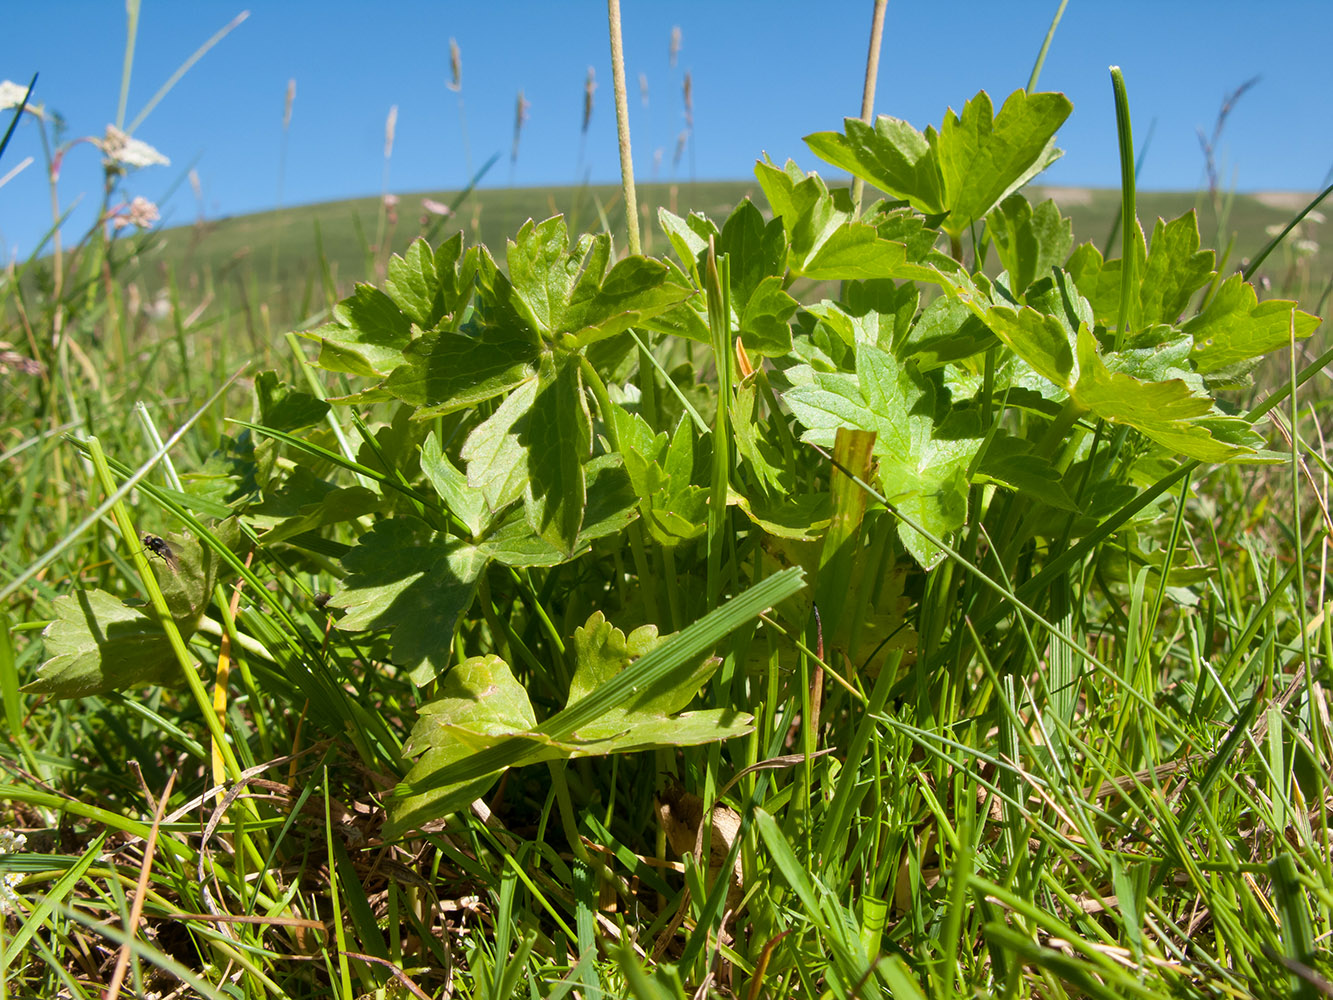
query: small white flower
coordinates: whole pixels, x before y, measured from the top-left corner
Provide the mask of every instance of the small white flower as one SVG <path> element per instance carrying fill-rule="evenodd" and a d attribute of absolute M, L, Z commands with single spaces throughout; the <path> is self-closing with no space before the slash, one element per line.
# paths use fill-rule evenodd
<path fill-rule="evenodd" d="M 1322 223 L 1326 221 L 1326 217 L 1322 213 L 1317 210 L 1313 210 L 1306 214 L 1306 219 L 1313 223 Z"/>
<path fill-rule="evenodd" d="M 422 198 L 422 208 L 427 212 L 434 215 L 445 216 L 451 214 L 451 209 L 446 205 L 433 199 L 427 198 Z"/>
<path fill-rule="evenodd" d="M 18 901 L 18 896 L 14 889 L 22 879 L 22 875 L 18 872 L 9 872 L 0 877 L 0 915 L 8 914 Z M 26 845 L 27 839 L 25 835 L 15 833 L 9 830 L 0 830 L 0 854 L 17 853 Z"/>
<path fill-rule="evenodd" d="M 119 212 L 111 219 L 116 230 L 132 224 L 140 229 L 150 229 L 158 220 L 160 216 L 158 208 L 154 203 L 141 196 L 136 196 L 127 207 Z"/>
<path fill-rule="evenodd" d="M 17 108 L 28 91 L 27 87 L 4 79 L 0 84 L 0 109 Z M 24 109 L 38 117 L 44 117 L 44 106 L 30 100 Z"/>
<path fill-rule="evenodd" d="M 108 162 L 129 167 L 140 167 L 154 165 L 169 165 L 170 160 L 148 144 L 128 136 L 113 125 L 107 125 L 105 138 L 98 143 Z"/>

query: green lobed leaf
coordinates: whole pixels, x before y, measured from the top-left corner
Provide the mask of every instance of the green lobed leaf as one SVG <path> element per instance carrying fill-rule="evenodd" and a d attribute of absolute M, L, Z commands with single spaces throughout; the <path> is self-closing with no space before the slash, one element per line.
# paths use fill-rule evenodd
<path fill-rule="evenodd" d="M 328 403 L 308 393 L 297 390 L 280 380 L 274 371 L 259 372 L 255 377 L 254 386 L 256 397 L 254 421 L 278 430 L 291 431 L 312 425 L 324 419 L 331 408 Z"/>
<path fill-rule="evenodd" d="M 844 119 L 845 133 L 826 132 L 812 134 L 804 140 L 816 155 L 896 197 L 907 201 L 920 212 L 927 215 L 939 215 L 947 211 L 943 183 L 935 153 L 928 138 L 903 120 L 882 115 L 877 117 L 873 127 L 855 118 Z"/>
<path fill-rule="evenodd" d="M 707 249 L 709 237 L 717 238 L 720 234 L 716 226 L 701 213 L 691 213 L 686 219 L 676 215 L 662 206 L 658 211 L 659 224 L 683 265 L 698 284 L 698 259 Z"/>
<path fill-rule="evenodd" d="M 575 668 L 567 704 L 572 706 L 615 677 L 635 660 L 657 648 L 671 636 L 659 636 L 655 625 L 640 626 L 628 635 L 611 624 L 599 609 L 575 631 L 572 643 Z M 577 734 L 580 739 L 587 739 L 592 728 L 613 732 L 636 717 L 671 715 L 684 709 L 721 664 L 717 657 L 699 658 L 692 670 L 681 670 L 673 675 L 670 685 L 655 689 L 650 697 L 636 701 L 631 712 L 618 705 L 596 721 L 581 728 Z"/>
<path fill-rule="evenodd" d="M 402 517 L 381 520 L 341 559 L 348 574 L 329 603 L 348 612 L 336 624 L 345 631 L 389 629 L 393 661 L 408 669 L 409 677 L 420 687 L 442 673 L 451 663 L 453 633 L 459 619 L 471 604 L 487 559 L 473 546 L 455 539 L 444 539 L 417 522 Z"/>
<path fill-rule="evenodd" d="M 537 725 L 526 691 L 498 655 L 472 656 L 452 669 L 440 680 L 439 695 L 420 708 L 419 717 L 404 747 L 404 756 L 419 756 L 405 780 L 418 783 L 428 775 L 505 741 L 519 741 Z M 429 789 L 393 802 L 390 812 L 391 822 L 401 817 L 445 815 L 486 793 L 503 771 L 499 769 L 482 776 Z M 558 749 L 542 750 L 539 739 L 530 745 L 529 760 L 551 759 L 562 755 Z"/>
<path fill-rule="evenodd" d="M 828 527 L 832 516 L 831 494 L 827 492 L 794 496 L 783 496 L 773 501 L 739 495 L 734 496 L 733 500 L 746 516 L 768 534 L 780 538 L 801 541 L 813 541 L 819 539 L 824 529 Z"/>
<path fill-rule="evenodd" d="M 472 538 L 477 538 L 484 532 L 491 520 L 491 513 L 487 507 L 485 495 L 476 489 L 469 488 L 466 474 L 455 467 L 441 449 L 437 435 L 432 431 L 421 446 L 420 461 L 421 469 L 448 510 L 466 526 Z"/>
<path fill-rule="evenodd" d="M 591 296 L 586 302 L 572 302 L 565 319 L 571 347 L 582 347 L 616 335 L 676 306 L 695 295 L 696 291 L 665 263 L 640 256 L 632 256 L 617 262 L 597 287 L 590 288 Z"/>
<path fill-rule="evenodd" d="M 921 299 L 921 290 L 912 282 L 896 283 L 889 279 L 873 279 L 865 281 L 850 281 L 843 287 L 842 308 L 852 318 L 868 318 L 872 322 L 873 342 L 882 349 L 896 351 L 907 337 L 917 314 Z"/>
<path fill-rule="evenodd" d="M 984 313 L 986 325 L 1016 354 L 1040 374 L 1057 386 L 1067 391 L 1079 375 L 1075 359 L 1075 343 L 1067 326 L 1054 317 L 1027 306 L 1017 309 L 1003 305 L 994 305 Z"/>
<path fill-rule="evenodd" d="M 733 308 L 743 313 L 757 289 L 769 279 L 783 276 L 787 268 L 787 237 L 781 220 L 776 218 L 765 222 L 762 212 L 746 197 L 736 207 L 726 221 L 716 241 L 717 255 L 728 255 L 731 261 L 730 284 Z"/>
<path fill-rule="evenodd" d="M 534 375 L 515 388 L 486 420 L 473 429 L 465 441 L 459 456 L 466 463 L 469 488 L 480 490 L 490 511 L 496 513 L 523 496 L 528 479 L 528 451 L 520 441 L 520 437 L 541 387 L 540 379 Z"/>
<path fill-rule="evenodd" d="M 614 411 L 625 469 L 639 502 L 640 514 L 655 540 L 669 547 L 699 536 L 706 528 L 708 491 L 705 487 L 692 484 L 694 435 L 689 420 L 682 417 L 670 439 L 664 432 L 654 435 L 644 419 L 617 406 Z"/>
<path fill-rule="evenodd" d="M 1200 251 L 1197 218 L 1192 210 L 1170 222 L 1156 221 L 1150 246 L 1144 239 L 1141 227 L 1136 224 L 1130 231 L 1137 235 L 1132 245 L 1137 261 L 1138 286 L 1135 301 L 1135 327 L 1126 333 L 1131 340 L 1157 325 L 1178 325 L 1193 295 L 1213 279 L 1214 255 L 1212 251 Z M 1066 265 L 1081 294 L 1091 305 L 1096 322 L 1106 325 L 1118 324 L 1121 290 L 1122 259 L 1105 260 L 1092 244 L 1083 244 L 1074 251 Z"/>
<path fill-rule="evenodd" d="M 1060 510 L 1075 512 L 1078 508 L 1065 488 L 1061 473 L 1048 458 L 1034 453 L 1031 442 L 1000 431 L 991 439 L 977 470 L 977 479 L 993 481 L 1026 496 Z"/>
<path fill-rule="evenodd" d="M 317 364 L 327 370 L 375 378 L 387 376 L 403 360 L 402 353 L 413 338 L 412 322 L 385 293 L 367 284 L 358 284 L 353 294 L 333 307 L 335 320 L 302 335 L 320 341 L 321 349 Z"/>
<path fill-rule="evenodd" d="M 125 688 L 179 681 L 181 669 L 161 624 L 142 608 L 134 607 L 99 589 L 64 594 L 54 600 L 55 619 L 42 632 L 48 658 L 37 667 L 37 678 L 22 688 L 24 692 L 62 698 L 82 697 Z M 199 621 L 211 600 L 219 566 L 217 553 L 188 536 L 164 536 L 174 558 L 170 564 L 159 554 L 149 553 L 153 571 L 178 631 L 186 641 L 196 632 Z M 212 529 L 223 544 L 235 549 L 240 544 L 240 529 L 233 518 Z"/>
<path fill-rule="evenodd" d="M 554 379 L 544 378 L 519 435 L 519 442 L 527 452 L 528 480 L 525 487 L 525 509 L 529 523 L 535 532 L 567 555 L 572 555 L 576 547 L 586 505 L 586 483 L 584 465 L 590 454 L 592 430 L 578 363 L 574 358 L 562 358 L 556 361 Z"/>
<path fill-rule="evenodd" d="M 963 302 L 948 296 L 940 296 L 929 303 L 895 348 L 894 353 L 902 359 L 914 361 L 923 372 L 984 352 L 997 342 L 995 335 Z"/>
<path fill-rule="evenodd" d="M 1209 463 L 1259 459 L 1262 442 L 1245 421 L 1216 413 L 1212 400 L 1182 379 L 1163 381 L 1143 381 L 1125 373 L 1109 371 L 1099 353 L 1095 339 L 1086 326 L 1080 330 L 1078 339 L 1079 375 L 1071 393 L 1077 403 L 1106 420 L 1134 427 L 1148 437 L 1175 453 Z"/>
<path fill-rule="evenodd" d="M 1141 275 L 1140 283 L 1138 321 L 1140 326 L 1146 328 L 1156 324 L 1178 324 L 1194 293 L 1208 284 L 1214 276 L 1214 253 L 1210 250 L 1201 251 L 1196 213 L 1192 210 L 1168 223 L 1159 218 L 1156 222 L 1144 265 L 1137 273 Z"/>
<path fill-rule="evenodd" d="M 472 751 L 495 736 L 521 734 L 536 727 L 537 721 L 525 688 L 513 675 L 507 663 L 495 654 L 470 657 L 453 667 L 441 678 L 438 695 L 419 709 L 418 719 L 402 749 L 405 756 L 416 756 L 431 748 L 438 748 L 456 741 Z"/>
<path fill-rule="evenodd" d="M 138 608 L 130 607 L 111 594 L 94 589 L 58 596 L 53 603 L 55 618 L 41 633 L 48 658 L 37 667 L 37 677 L 21 689 L 26 693 L 46 695 L 62 699 L 88 696 L 125 688 L 167 683 L 180 678 L 180 667 L 162 626 Z"/>
<path fill-rule="evenodd" d="M 825 234 L 802 264 L 793 267 L 794 272 L 814 280 L 856 280 L 916 276 L 917 266 L 908 264 L 906 245 L 883 239 L 874 227 L 858 222 L 845 222 Z"/>
<path fill-rule="evenodd" d="M 949 110 L 938 133 L 931 127 L 923 134 L 902 120 L 880 115 L 873 128 L 853 118 L 844 120 L 844 133 L 819 133 L 806 137 L 806 144 L 823 159 L 908 202 L 924 215 L 947 215 L 942 227 L 956 237 L 1061 155 L 1053 146 L 1054 134 L 1073 109 L 1063 94 L 1014 92 L 995 115 L 989 96 L 983 90 L 965 104 L 961 117 Z"/>
<path fill-rule="evenodd" d="M 1205 374 L 1220 371 L 1243 361 L 1258 357 L 1287 344 L 1293 335 L 1297 339 L 1308 337 L 1319 326 L 1320 318 L 1298 310 L 1294 301 L 1276 299 L 1259 302 L 1254 287 L 1237 274 L 1223 281 L 1203 311 L 1183 325 L 1183 329 L 1195 338 L 1191 359 L 1196 370 Z"/>
<path fill-rule="evenodd" d="M 380 508 L 383 500 L 376 493 L 360 485 L 341 488 L 317 477 L 305 465 L 297 465 L 277 489 L 266 490 L 262 502 L 247 509 L 244 516 L 248 523 L 264 532 L 260 540 L 264 546 L 287 540 L 311 530 L 360 517 Z"/>
<path fill-rule="evenodd" d="M 514 239 L 508 242 L 507 259 L 513 306 L 531 329 L 549 339 L 565 329 L 565 314 L 582 274 L 596 271 L 598 279 L 609 255 L 609 237 L 581 236 L 571 252 L 564 217 L 556 216 L 537 224 L 530 220 L 524 224 Z"/>
<path fill-rule="evenodd" d="M 1205 382 L 1193 369 L 1191 362 L 1193 338 L 1172 327 L 1159 326 L 1146 331 L 1140 341 L 1135 340 L 1135 345 L 1124 350 L 1102 352 L 1102 358 L 1109 371 L 1120 371 L 1145 381 L 1183 380 L 1194 390 L 1201 393 L 1205 391 Z"/>
<path fill-rule="evenodd" d="M 837 228 L 852 218 L 851 203 L 845 192 L 841 192 L 842 204 L 830 192 L 824 181 L 816 174 L 806 175 L 790 160 L 782 170 L 762 161 L 756 164 L 756 177 L 764 191 L 776 218 L 780 219 L 790 244 L 789 266 L 793 272 L 801 273 L 806 262 Z"/>
<path fill-rule="evenodd" d="M 543 351 L 524 333 L 484 329 L 479 336 L 446 332 L 426 334 L 415 341 L 402 353 L 403 363 L 394 369 L 383 387 L 398 399 L 418 408 L 416 416 L 420 419 L 461 410 L 514 389 L 535 374 Z"/>
<path fill-rule="evenodd" d="M 767 357 L 781 357 L 790 351 L 792 345 L 790 320 L 799 307 L 799 303 L 783 289 L 783 278 L 771 276 L 765 278 L 752 290 L 739 319 L 739 332 L 743 344 L 750 356 Z"/>
<path fill-rule="evenodd" d="M 587 500 L 584 520 L 574 553 L 565 553 L 532 531 L 523 512 L 517 511 L 509 515 L 478 544 L 478 551 L 487 557 L 503 564 L 518 567 L 558 565 L 582 554 L 593 540 L 620 532 L 635 518 L 638 502 L 628 476 L 615 455 L 600 455 L 586 464 Z"/>
<path fill-rule="evenodd" d="M 476 268 L 475 252 L 462 253 L 463 235 L 460 231 L 433 252 L 425 240 L 420 238 L 413 241 L 402 256 L 393 255 L 388 262 L 385 291 L 399 309 L 423 330 L 432 330 L 447 316 L 455 313 L 471 294 L 471 287 Z"/>
<path fill-rule="evenodd" d="M 736 389 L 731 410 L 731 422 L 734 443 L 739 455 L 762 489 L 788 496 L 794 491 L 783 488 L 784 481 L 790 485 L 793 481 L 788 478 L 786 457 L 770 430 L 772 423 L 761 420 L 758 414 L 759 393 L 756 375 L 744 380 Z"/>
<path fill-rule="evenodd" d="M 966 522 L 967 486 L 966 471 L 982 440 L 978 437 L 935 437 L 937 424 L 943 417 L 937 386 L 918 369 L 869 344 L 856 345 L 856 377 L 839 373 L 815 373 L 814 382 L 788 390 L 782 399 L 807 429 L 801 439 L 831 447 L 838 427 L 857 427 L 877 433 L 874 453 L 880 462 L 879 477 L 887 500 L 938 537 L 945 537 Z M 943 553 L 904 523 L 899 532 L 909 550 L 927 569 L 939 561 Z"/>
<path fill-rule="evenodd" d="M 529 221 L 508 246 L 508 279 L 490 274 L 483 286 L 487 297 L 502 310 L 489 319 L 503 330 L 516 319 L 520 327 L 550 342 L 559 342 L 568 349 L 577 349 L 613 336 L 688 299 L 696 292 L 683 275 L 663 262 L 639 256 L 627 257 L 608 269 L 612 245 L 608 235 L 581 236 L 571 249 L 563 217 L 557 216 L 538 224 Z"/>
<path fill-rule="evenodd" d="M 559 739 L 540 733 L 525 690 L 502 659 L 493 655 L 472 657 L 449 672 L 441 683 L 441 695 L 423 707 L 403 752 L 407 756 L 423 755 L 406 778 L 409 782 L 509 739 L 525 764 L 560 757 L 575 757 L 695 744 L 743 735 L 752 729 L 753 717 L 719 710 L 678 714 L 721 663 L 716 657 L 702 658 L 692 670 L 674 672 L 668 685 L 654 688 L 650 696 L 627 707 L 624 702 L 605 709 L 594 719 Z M 658 637 L 654 626 L 641 626 L 628 637 L 608 623 L 599 610 L 575 634 L 571 645 L 576 665 L 569 697 L 569 707 L 591 697 L 638 659 L 664 643 L 668 637 Z M 392 806 L 391 816 L 410 815 L 429 809 L 443 815 L 484 792 L 505 768 L 501 767 L 478 779 L 453 783 L 402 798 Z"/>
<path fill-rule="evenodd" d="M 996 114 L 985 90 L 966 103 L 960 116 L 949 109 L 933 144 L 945 192 L 945 204 L 950 213 L 942 227 L 951 234 L 961 235 L 1010 194 L 1017 190 L 1061 155 L 1053 146 L 1055 133 L 1072 111 L 1072 104 L 1063 94 L 1014 91 Z"/>
<path fill-rule="evenodd" d="M 393 254 L 388 262 L 385 283 L 385 292 L 400 310 L 422 329 L 430 329 L 434 324 L 434 311 L 438 282 L 434 259 L 425 240 L 418 238 L 411 243 L 403 256 Z M 457 235 L 461 241 L 461 232 Z"/>
<path fill-rule="evenodd" d="M 439 751 L 437 760 L 421 759 L 391 798 L 385 837 L 393 837 L 438 819 L 462 806 L 486 789 L 502 769 L 563 755 L 559 747 L 568 747 L 570 752 L 587 749 L 570 743 L 579 732 L 619 705 L 633 709 L 653 702 L 660 692 L 678 689 L 681 676 L 693 676 L 692 663 L 733 630 L 752 620 L 754 616 L 795 593 L 804 586 L 801 570 L 790 569 L 771 576 L 668 639 L 592 691 L 526 734 L 493 737 L 497 742 L 471 753 Z M 727 732 L 738 716 L 715 715 L 714 732 Z"/>
<path fill-rule="evenodd" d="M 691 299 L 679 303 L 664 311 L 643 319 L 642 324 L 644 329 L 701 343 L 710 343 L 710 333 L 705 313 L 696 303 L 698 299 Z"/>
<path fill-rule="evenodd" d="M 1064 262 L 1073 244 L 1072 220 L 1062 217 L 1056 204 L 1049 199 L 1033 209 L 1021 194 L 1016 193 L 1007 197 L 987 217 L 987 225 L 1000 261 L 1009 277 L 1010 289 L 1017 296 L 1037 278 Z"/>

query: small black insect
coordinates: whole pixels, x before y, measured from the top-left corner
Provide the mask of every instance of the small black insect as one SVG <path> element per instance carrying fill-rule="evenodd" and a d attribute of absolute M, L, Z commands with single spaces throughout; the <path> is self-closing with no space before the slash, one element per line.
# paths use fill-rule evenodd
<path fill-rule="evenodd" d="M 170 545 L 161 537 L 146 533 L 142 537 L 142 542 L 146 550 L 160 556 L 173 572 L 178 572 L 178 561 Z"/>

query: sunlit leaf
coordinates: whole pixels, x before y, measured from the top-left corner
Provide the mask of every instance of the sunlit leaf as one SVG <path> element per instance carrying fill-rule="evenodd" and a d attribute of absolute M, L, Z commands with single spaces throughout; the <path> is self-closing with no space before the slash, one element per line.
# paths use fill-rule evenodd
<path fill-rule="evenodd" d="M 1183 325 L 1183 329 L 1194 336 L 1194 347 L 1191 357 L 1197 370 L 1203 373 L 1218 371 L 1239 362 L 1258 357 L 1287 344 L 1292 337 L 1299 340 L 1309 336 L 1320 324 L 1319 318 L 1296 309 L 1296 302 L 1278 299 L 1258 302 L 1255 289 L 1237 274 L 1222 283 L 1203 311 Z"/>

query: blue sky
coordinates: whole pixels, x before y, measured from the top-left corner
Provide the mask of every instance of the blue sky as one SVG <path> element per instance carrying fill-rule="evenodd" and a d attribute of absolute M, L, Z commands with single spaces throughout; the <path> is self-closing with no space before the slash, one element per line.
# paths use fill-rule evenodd
<path fill-rule="evenodd" d="M 482 183 L 491 186 L 614 182 L 618 176 L 606 8 L 602 2 L 380 2 L 254 0 L 247 19 L 194 65 L 133 134 L 171 157 L 171 166 L 144 168 L 129 178 L 128 192 L 161 201 L 165 224 L 191 223 L 199 210 L 185 173 L 197 169 L 208 218 L 268 209 L 277 201 L 284 98 L 289 78 L 297 83 L 282 186 L 285 205 L 380 193 L 384 175 L 384 124 L 391 105 L 399 111 L 388 185 L 395 193 L 462 187 L 469 175 L 457 95 L 448 89 L 450 36 L 460 43 L 470 164 L 475 168 L 497 151 L 502 157 Z M 1323 0 L 1256 5 L 1225 0 L 1072 0 L 1054 38 L 1039 87 L 1066 92 L 1076 109 L 1057 140 L 1067 154 L 1042 179 L 1053 184 L 1114 186 L 1119 182 L 1109 65 L 1123 67 L 1139 145 L 1153 131 L 1140 182 L 1145 189 L 1193 189 L 1204 179 L 1198 129 L 1211 130 L 1224 96 L 1255 75 L 1261 79 L 1234 107 L 1219 150 L 1223 181 L 1242 190 L 1316 190 L 1333 165 L 1333 120 L 1327 95 L 1327 41 L 1333 34 L 1333 3 Z M 622 0 L 636 172 L 640 180 L 748 178 L 759 155 L 820 168 L 800 139 L 858 113 L 871 6 L 867 0 L 737 2 Z M 997 102 L 1026 83 L 1057 0 L 889 0 L 875 110 L 925 127 L 985 88 Z M 8 5 L 0 41 L 0 78 L 23 83 L 40 71 L 36 99 L 65 116 L 69 138 L 101 134 L 116 117 L 126 34 L 125 4 L 116 0 L 50 0 Z M 143 0 L 126 117 L 129 121 L 197 47 L 247 7 L 217 0 Z M 0 189 L 0 259 L 30 252 L 52 221 L 39 134 L 25 123 L 0 162 L 0 176 L 31 154 L 37 161 Z M 102 178 L 94 149 L 80 144 L 66 158 L 58 189 L 63 209 L 83 195 L 67 234 L 87 228 Z M 693 77 L 694 145 L 673 170 L 674 143 L 684 126 L 682 86 L 685 71 Z M 516 164 L 508 161 L 519 88 L 531 105 Z M 586 140 L 580 134 L 584 81 L 591 65 L 599 88 Z M 683 35 L 676 68 L 667 61 L 672 27 Z M 640 73 L 648 80 L 648 105 L 640 99 Z"/>

